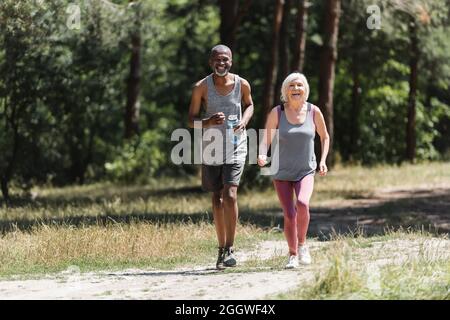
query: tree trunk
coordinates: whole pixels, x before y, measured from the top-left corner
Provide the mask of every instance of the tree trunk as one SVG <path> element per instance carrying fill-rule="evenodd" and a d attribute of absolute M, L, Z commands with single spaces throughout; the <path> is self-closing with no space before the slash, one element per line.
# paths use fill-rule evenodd
<path fill-rule="evenodd" d="M 1 180 L 1 189 L 3 197 L 3 198 L 7 203 L 10 199 L 9 194 L 9 187 L 8 185 L 9 181 L 6 177 L 2 177 Z"/>
<path fill-rule="evenodd" d="M 1 178 L 1 189 L 3 197 L 6 202 L 9 202 L 10 198 L 9 193 L 9 182 L 13 176 L 14 168 L 16 163 L 19 150 L 19 146 L 20 144 L 19 139 L 20 139 L 17 125 L 14 123 L 12 123 L 13 135 L 14 136 L 12 152 L 11 157 L 8 162 L 8 164 Z M 11 120 L 12 122 L 15 120 Z"/>
<path fill-rule="evenodd" d="M 246 0 L 243 6 L 239 6 L 239 0 L 219 0 L 220 12 L 220 17 L 221 21 L 220 26 L 220 35 L 221 43 L 227 46 L 234 52 L 236 45 L 236 36 L 238 28 L 244 16 L 248 10 L 251 4 L 252 0 Z"/>
<path fill-rule="evenodd" d="M 290 73 L 290 69 L 289 58 L 290 58 L 289 51 L 290 51 L 289 44 L 289 15 L 291 8 L 291 0 L 285 0 L 284 9 L 282 19 L 281 31 L 280 52 L 280 72 L 282 81 Z"/>
<path fill-rule="evenodd" d="M 319 82 L 319 106 L 322 111 L 328 131 L 330 137 L 329 162 L 332 166 L 334 162 L 333 147 L 334 124 L 333 123 L 333 95 L 335 72 L 335 66 L 337 58 L 337 44 L 339 24 L 340 6 L 340 0 L 330 0 L 326 2 L 325 22 L 323 38 L 324 40 L 320 59 Z"/>
<path fill-rule="evenodd" d="M 8 203 L 10 199 L 9 192 L 9 183 L 13 176 L 14 171 L 19 153 L 20 143 L 21 145 L 20 138 L 19 129 L 16 117 L 16 115 L 21 111 L 14 107 L 12 109 L 11 115 L 8 120 L 7 116 L 7 123 L 10 127 L 12 131 L 13 142 L 12 143 L 11 157 L 7 161 L 7 165 L 4 171 L 1 176 L 1 180 L 0 182 L 1 186 L 1 190 L 4 200 Z"/>
<path fill-rule="evenodd" d="M 279 70 L 277 83 L 276 88 L 274 94 L 274 103 L 276 104 L 281 94 L 281 88 L 283 80 L 285 79 L 290 72 L 290 57 L 289 50 L 290 52 L 289 41 L 289 15 L 291 7 L 291 0 L 285 0 L 281 28 L 281 34 L 279 50 Z"/>
<path fill-rule="evenodd" d="M 130 62 L 130 72 L 127 81 L 127 101 L 125 115 L 125 138 L 128 139 L 135 135 L 139 134 L 139 100 L 138 102 L 140 87 L 140 77 L 141 59 L 140 52 L 141 48 L 140 25 L 140 10 L 139 5 L 130 0 L 130 5 L 135 6 L 136 13 L 135 28 L 131 37 L 132 48 Z"/>
<path fill-rule="evenodd" d="M 307 0 L 298 0 L 298 6 L 297 4 L 298 9 L 296 23 L 296 32 L 295 49 L 292 62 L 291 70 L 296 71 L 302 72 L 304 64 L 305 54 L 306 33 L 307 27 L 308 9 L 309 3 L 307 3 Z"/>
<path fill-rule="evenodd" d="M 235 35 L 233 32 L 233 28 L 234 21 L 238 11 L 239 4 L 239 0 L 219 0 L 221 22 L 220 23 L 220 35 L 221 43 L 228 46 L 233 52 L 235 41 Z"/>
<path fill-rule="evenodd" d="M 272 35 L 270 59 L 269 62 L 265 80 L 264 91 L 263 106 L 266 116 L 273 106 L 274 100 L 274 93 L 276 81 L 277 71 L 278 58 L 279 38 L 283 14 L 283 10 L 284 0 L 276 0 L 276 6 L 274 14 L 273 31 Z M 265 117 L 264 117 L 262 126 L 264 125 Z"/>
<path fill-rule="evenodd" d="M 409 94 L 408 103 L 407 127 L 406 129 L 406 157 L 411 163 L 414 162 L 416 149 L 416 135 L 415 131 L 416 109 L 416 95 L 417 89 L 418 67 L 419 53 L 417 31 L 417 26 L 414 18 L 411 18 L 409 25 L 410 45 L 410 50 L 411 54 L 410 61 Z"/>
<path fill-rule="evenodd" d="M 355 158 L 355 154 L 357 150 L 357 146 L 360 132 L 359 129 L 359 120 L 358 122 L 360 111 L 360 99 L 361 87 L 359 73 L 358 58 L 355 52 L 351 61 L 352 87 L 352 102 L 350 118 L 350 138 L 348 151 L 348 156 L 346 160 L 353 159 Z"/>

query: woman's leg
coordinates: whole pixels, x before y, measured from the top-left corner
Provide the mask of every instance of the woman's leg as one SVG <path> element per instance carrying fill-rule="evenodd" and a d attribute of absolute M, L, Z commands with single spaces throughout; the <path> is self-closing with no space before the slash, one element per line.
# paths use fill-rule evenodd
<path fill-rule="evenodd" d="M 284 232 L 289 248 L 289 255 L 297 255 L 297 248 L 298 244 L 297 239 L 297 214 L 294 207 L 293 194 L 294 189 L 293 187 L 293 183 L 289 181 L 274 180 L 274 186 L 277 192 L 279 200 L 283 210 L 284 214 Z"/>
<path fill-rule="evenodd" d="M 309 206 L 309 202 L 312 195 L 314 184 L 314 175 L 311 174 L 306 176 L 299 181 L 295 183 L 294 187 L 297 200 L 296 199 L 297 219 L 297 228 L 298 244 L 302 246 L 305 242 L 310 219 Z"/>

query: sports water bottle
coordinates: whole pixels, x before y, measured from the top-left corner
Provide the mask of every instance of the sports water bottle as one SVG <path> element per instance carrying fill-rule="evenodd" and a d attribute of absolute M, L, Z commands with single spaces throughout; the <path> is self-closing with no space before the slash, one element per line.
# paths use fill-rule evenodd
<path fill-rule="evenodd" d="M 235 145 L 238 144 L 239 138 L 237 134 L 235 133 L 233 128 L 238 124 L 238 120 L 237 115 L 229 115 L 228 118 L 227 123 L 227 127 L 230 141 Z"/>

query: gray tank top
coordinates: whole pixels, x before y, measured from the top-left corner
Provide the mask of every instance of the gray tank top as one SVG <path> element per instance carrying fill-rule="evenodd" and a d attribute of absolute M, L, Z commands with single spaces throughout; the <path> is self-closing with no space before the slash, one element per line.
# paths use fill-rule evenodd
<path fill-rule="evenodd" d="M 205 116 L 208 117 L 218 112 L 223 112 L 225 115 L 225 122 L 221 125 L 215 125 L 204 130 L 204 137 L 202 145 L 203 151 L 203 163 L 210 165 L 221 165 L 225 163 L 232 163 L 236 162 L 241 163 L 245 162 L 247 151 L 247 135 L 245 130 L 233 137 L 231 132 L 227 131 L 227 120 L 230 115 L 236 115 L 239 122 L 242 118 L 242 113 L 241 102 L 242 98 L 241 91 L 241 81 L 239 75 L 234 75 L 235 81 L 233 90 L 225 96 L 218 93 L 213 82 L 213 74 L 206 77 L 207 85 L 207 103 L 205 112 Z M 218 151 L 215 147 L 215 152 L 209 152 L 213 147 L 214 140 L 206 141 L 211 135 L 215 136 L 219 131 L 223 139 L 222 140 L 222 146 Z M 213 161 L 205 161 L 208 154 L 213 154 Z M 229 140 L 236 139 L 234 144 Z M 214 134 L 210 131 L 214 129 Z"/>
<path fill-rule="evenodd" d="M 304 123 L 300 124 L 292 124 L 288 122 L 284 110 L 281 110 L 279 120 L 279 137 L 278 154 L 279 168 L 278 172 L 273 175 L 273 179 L 289 181 L 298 181 L 307 175 L 315 173 L 317 166 L 314 150 L 315 127 L 314 120 L 314 111 L 311 104 L 307 102 L 307 113 Z M 276 152 L 273 157 L 277 156 Z"/>

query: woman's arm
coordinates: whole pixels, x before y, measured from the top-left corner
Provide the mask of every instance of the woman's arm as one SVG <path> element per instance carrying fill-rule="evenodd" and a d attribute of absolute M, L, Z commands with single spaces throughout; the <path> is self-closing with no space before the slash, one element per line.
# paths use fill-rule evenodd
<path fill-rule="evenodd" d="M 258 160 L 258 165 L 263 166 L 267 163 L 267 151 L 271 144 L 276 133 L 276 129 L 278 128 L 278 112 L 277 107 L 272 109 L 267 118 L 265 126 L 264 137 L 260 143 L 259 149 Z"/>
<path fill-rule="evenodd" d="M 322 176 L 326 175 L 328 170 L 326 164 L 326 160 L 329 150 L 329 146 L 330 140 L 323 115 L 319 108 L 316 106 L 314 106 L 315 110 L 314 122 L 316 127 L 316 130 L 320 137 L 321 141 L 321 157 L 319 165 L 319 174 Z"/>

